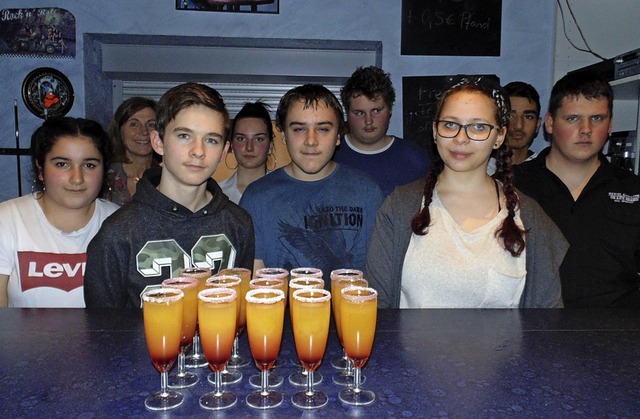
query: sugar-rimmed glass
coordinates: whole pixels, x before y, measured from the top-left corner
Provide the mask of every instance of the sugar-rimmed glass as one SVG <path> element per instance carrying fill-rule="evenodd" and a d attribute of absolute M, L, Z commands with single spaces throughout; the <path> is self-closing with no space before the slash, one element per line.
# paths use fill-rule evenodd
<path fill-rule="evenodd" d="M 196 278 L 182 277 L 177 278 L 170 278 L 163 281 L 161 286 L 169 288 L 176 288 L 182 290 L 184 294 L 184 308 L 182 333 L 178 358 L 178 371 L 174 374 L 170 375 L 168 385 L 171 388 L 187 388 L 195 385 L 199 380 L 197 375 L 186 370 L 185 365 L 186 352 L 192 344 L 196 328 L 198 316 L 198 301 L 197 297 L 199 282 Z"/>
<path fill-rule="evenodd" d="M 273 408 L 281 404 L 284 398 L 283 394 L 269 389 L 268 373 L 277 358 L 281 343 L 283 327 L 285 306 L 285 295 L 281 289 L 257 288 L 248 291 L 246 295 L 247 307 L 247 329 L 251 352 L 256 365 L 261 370 L 261 383 L 260 390 L 249 394 L 246 399 L 247 405 L 254 408 L 261 409 Z"/>
<path fill-rule="evenodd" d="M 161 374 L 161 391 L 153 392 L 145 399 L 145 408 L 154 411 L 163 411 L 175 408 L 182 404 L 184 397 L 181 393 L 168 389 L 168 373 L 175 361 L 180 350 L 180 343 L 182 332 L 184 309 L 184 294 L 182 290 L 174 288 L 157 288 L 144 292 L 142 296 L 145 337 L 149 354 L 155 367 Z"/>
<path fill-rule="evenodd" d="M 305 288 L 320 289 L 324 289 L 324 280 L 320 277 L 293 277 L 289 283 L 289 300 L 290 318 L 293 326 L 294 317 L 293 314 L 292 295 L 294 291 Z M 298 359 L 294 360 L 292 358 L 292 364 L 301 368 L 301 372 L 294 372 L 289 375 L 289 381 L 292 385 L 299 386 L 306 386 L 308 373 L 306 369 L 302 365 Z M 320 384 L 324 378 L 320 372 L 316 371 L 313 375 L 313 385 Z"/>
<path fill-rule="evenodd" d="M 197 325 L 193 341 L 191 353 L 186 356 L 185 364 L 187 368 L 205 368 L 208 364 L 201 349 L 198 327 Z M 211 268 L 193 267 L 181 269 L 179 272 L 179 277 L 188 277 L 195 278 L 199 281 L 198 292 L 202 291 L 205 287 L 205 282 L 212 274 Z"/>
<path fill-rule="evenodd" d="M 224 275 L 218 274 L 211 277 L 206 280 L 205 287 L 210 288 L 230 288 L 235 290 L 238 295 L 242 294 L 241 285 L 242 280 L 240 276 L 236 275 Z M 240 382 L 243 376 L 241 372 L 236 369 L 230 371 L 225 364 L 222 374 L 222 384 L 234 384 Z M 240 316 L 240 300 L 237 300 L 236 309 L 236 339 L 238 335 Z M 215 384 L 217 374 L 213 371 L 207 378 L 210 383 Z M 234 339 L 234 347 L 235 345 L 235 338 Z M 232 352 L 231 358 L 233 355 L 233 350 Z"/>
<path fill-rule="evenodd" d="M 349 286 L 341 290 L 341 309 L 342 333 L 344 345 L 348 357 L 354 368 L 354 376 L 353 385 L 340 391 L 339 396 L 340 401 L 348 405 L 361 406 L 371 404 L 375 399 L 375 393 L 369 390 L 365 390 L 360 387 L 361 383 L 360 377 L 362 368 L 366 363 L 370 356 L 376 329 L 377 311 L 377 291 L 372 288 L 367 287 Z"/>
<path fill-rule="evenodd" d="M 290 301 L 290 309 L 296 349 L 301 363 L 307 372 L 306 386 L 305 390 L 295 393 L 291 399 L 294 406 L 304 409 L 313 409 L 325 406 L 328 402 L 328 397 L 324 392 L 314 390 L 313 386 L 314 380 L 314 371 L 319 367 L 325 352 L 329 328 L 331 308 L 331 293 L 326 289 L 303 288 L 295 290 Z"/>
<path fill-rule="evenodd" d="M 238 298 L 240 305 L 239 330 L 237 330 L 231 358 L 227 364 L 227 367 L 232 369 L 241 368 L 250 364 L 250 358 L 241 355 L 239 349 L 239 337 L 245 328 L 246 322 L 246 302 L 244 297 L 249 289 L 249 283 L 251 279 L 251 270 L 239 267 L 232 268 L 226 268 L 219 271 L 217 275 L 238 275 L 241 279 L 240 292 Z"/>
<path fill-rule="evenodd" d="M 214 378 L 215 390 L 202 396 L 199 402 L 201 407 L 211 410 L 221 410 L 234 406 L 238 398 L 233 394 L 222 390 L 222 372 L 231 356 L 232 348 L 237 326 L 238 303 L 236 290 L 228 288 L 213 287 L 201 291 L 198 295 L 199 303 L 198 307 L 201 331 L 201 339 L 204 353 L 210 367 L 214 372 Z"/>

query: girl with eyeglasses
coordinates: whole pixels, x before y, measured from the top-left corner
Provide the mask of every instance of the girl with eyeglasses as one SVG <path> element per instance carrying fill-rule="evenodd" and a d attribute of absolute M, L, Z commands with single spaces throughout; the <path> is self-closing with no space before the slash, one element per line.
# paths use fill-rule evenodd
<path fill-rule="evenodd" d="M 562 307 L 559 268 L 567 248 L 566 240 L 537 203 L 515 190 L 510 165 L 511 153 L 504 142 L 510 110 L 509 99 L 498 84 L 489 79 L 464 77 L 444 91 L 438 103 L 433 128 L 433 136 L 438 153 L 427 178 L 398 188 L 386 199 L 378 214 L 375 228 L 369 247 L 365 271 L 371 286 L 379 291 L 379 307 L 422 308 L 495 308 Z M 487 166 L 492 154 L 496 160 L 496 170 L 493 176 L 487 174 Z"/>

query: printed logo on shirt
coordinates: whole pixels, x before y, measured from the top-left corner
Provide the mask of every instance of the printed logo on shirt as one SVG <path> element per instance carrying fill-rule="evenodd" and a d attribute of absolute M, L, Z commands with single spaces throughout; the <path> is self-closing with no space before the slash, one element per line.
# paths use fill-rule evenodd
<path fill-rule="evenodd" d="M 68 292 L 82 286 L 85 271 L 86 259 L 86 253 L 72 254 L 66 254 L 42 252 L 18 251 L 18 258 L 21 288 L 23 292 L 33 288 L 44 287 L 49 287 L 59 289 Z"/>
<path fill-rule="evenodd" d="M 611 200 L 612 200 L 617 203 L 626 203 L 630 204 L 637 203 L 640 199 L 640 194 L 630 195 L 624 194 L 626 193 L 613 192 L 609 192 L 608 194 Z"/>
<path fill-rule="evenodd" d="M 358 230 L 362 227 L 364 218 L 362 207 L 342 206 L 326 206 L 319 209 L 313 213 L 304 215 L 304 225 L 305 229 L 315 231 L 329 228 L 348 229 Z"/>
<path fill-rule="evenodd" d="M 222 268 L 229 268 L 234 266 L 236 255 L 236 250 L 225 234 L 217 235 L 202 236 L 194 245 L 189 255 L 174 239 L 152 241 L 148 241 L 138 253 L 136 259 L 137 269 L 140 274 L 148 278 L 156 278 L 161 277 L 163 268 L 169 270 L 169 276 L 176 277 L 181 269 L 189 267 L 211 268 L 213 273 L 217 273 Z"/>

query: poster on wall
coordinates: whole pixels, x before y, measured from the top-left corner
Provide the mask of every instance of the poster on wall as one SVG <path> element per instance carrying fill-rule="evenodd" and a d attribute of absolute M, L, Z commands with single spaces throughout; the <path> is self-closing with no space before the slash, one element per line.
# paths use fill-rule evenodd
<path fill-rule="evenodd" d="M 4 9 L 0 10 L 0 55 L 28 57 L 68 58 L 74 58 L 76 53 L 76 21 L 72 13 L 64 9 L 53 7 L 49 8 L 26 8 Z"/>
<path fill-rule="evenodd" d="M 225 12 L 265 13 L 270 13 L 275 14 L 279 13 L 279 0 L 176 0 L 176 10 L 204 11 Z"/>
<path fill-rule="evenodd" d="M 401 55 L 409 55 L 468 56 L 500 56 L 502 0 L 402 0 Z"/>

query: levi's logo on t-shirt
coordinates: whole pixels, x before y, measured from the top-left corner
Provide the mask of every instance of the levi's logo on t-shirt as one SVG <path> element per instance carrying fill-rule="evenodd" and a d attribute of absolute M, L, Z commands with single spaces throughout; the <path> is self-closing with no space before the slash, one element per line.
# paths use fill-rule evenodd
<path fill-rule="evenodd" d="M 83 282 L 86 260 L 86 253 L 72 254 L 20 251 L 18 255 L 20 274 L 21 287 L 23 292 L 33 288 L 42 287 L 50 287 L 60 289 L 68 292 L 76 288 L 83 286 Z"/>

